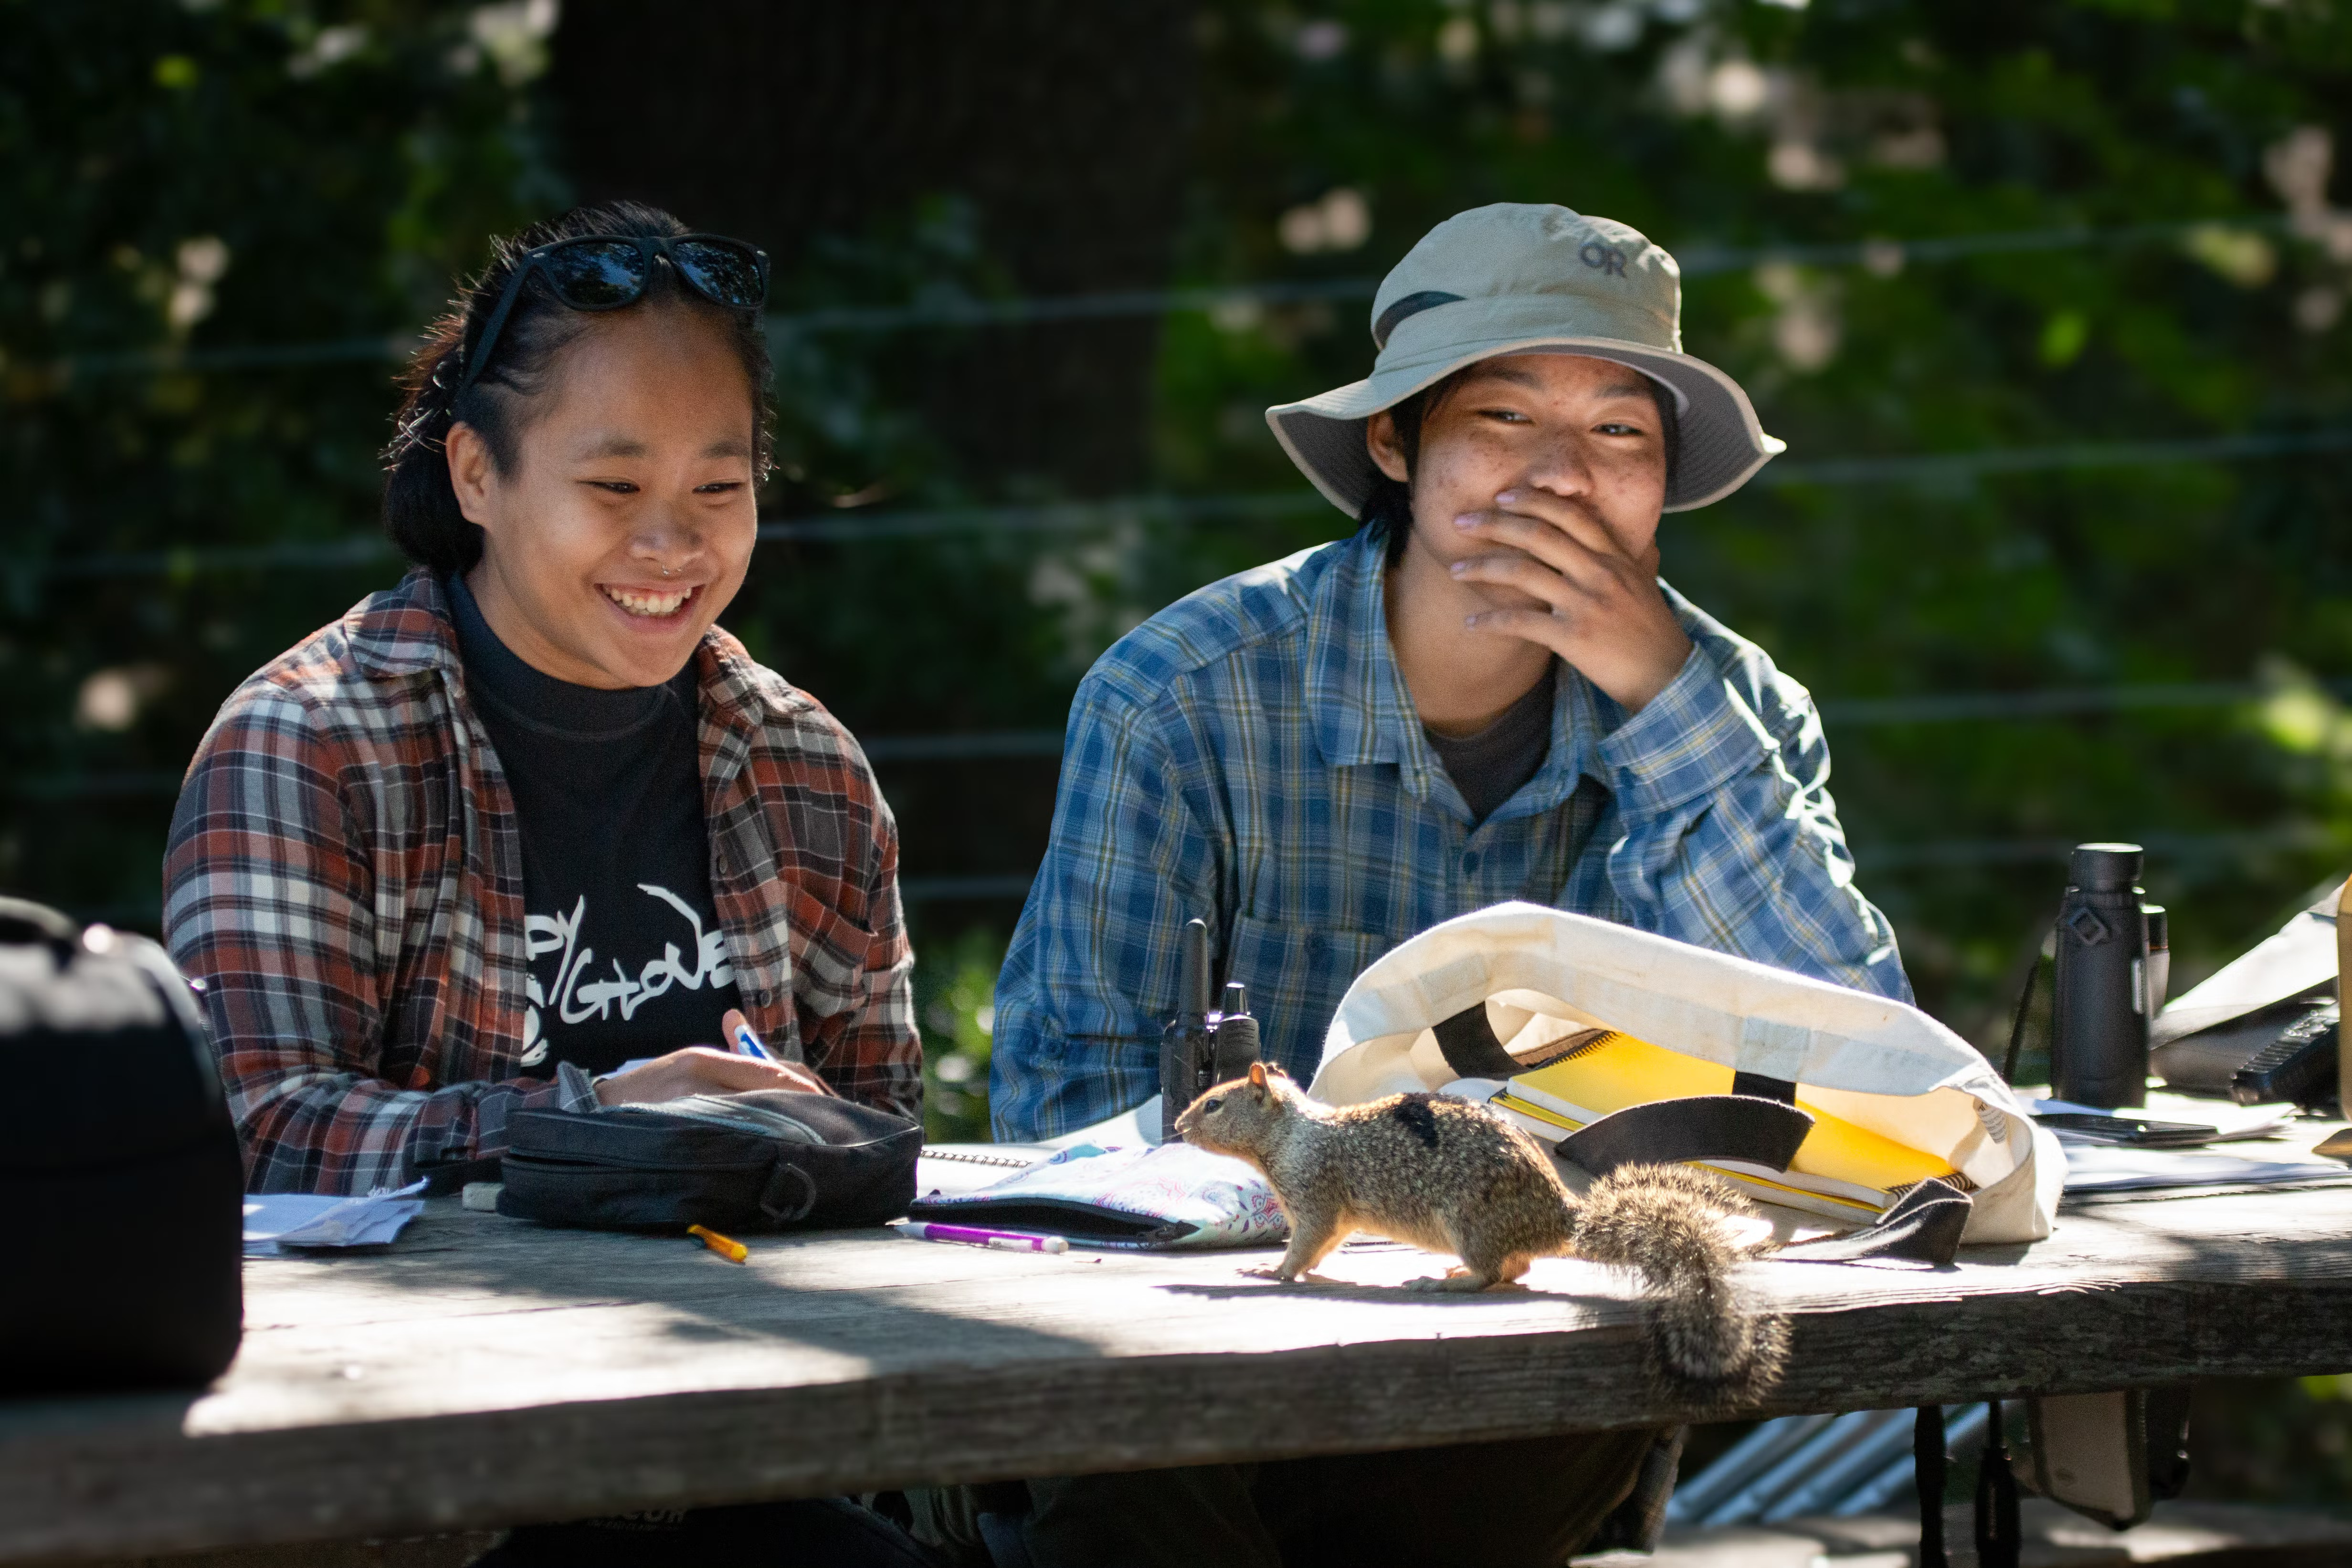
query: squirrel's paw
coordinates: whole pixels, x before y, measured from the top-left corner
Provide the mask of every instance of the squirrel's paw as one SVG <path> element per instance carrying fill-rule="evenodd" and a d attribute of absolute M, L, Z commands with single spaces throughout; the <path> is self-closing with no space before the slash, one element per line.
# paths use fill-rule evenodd
<path fill-rule="evenodd" d="M 1496 1281 L 1487 1276 L 1457 1267 L 1443 1276 L 1423 1277 L 1406 1281 L 1402 1288 L 1408 1291 L 1425 1293 L 1439 1292 L 1474 1292 L 1485 1290 Z"/>
<path fill-rule="evenodd" d="M 1302 1271 L 1295 1275 L 1286 1274 L 1276 1267 L 1244 1267 L 1236 1271 L 1249 1277 L 1271 1280 L 1282 1283 L 1331 1284 L 1343 1282 L 1311 1271 Z"/>

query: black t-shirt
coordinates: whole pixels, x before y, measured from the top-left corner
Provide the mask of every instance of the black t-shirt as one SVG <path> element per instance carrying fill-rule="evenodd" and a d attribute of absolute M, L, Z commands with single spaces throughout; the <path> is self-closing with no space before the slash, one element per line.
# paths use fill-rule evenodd
<path fill-rule="evenodd" d="M 1486 728 L 1467 737 L 1448 737 L 1424 727 L 1424 735 L 1469 808 L 1474 823 L 1483 821 L 1536 775 L 1547 757 L 1551 735 L 1558 661 L 1554 659 L 1541 680 Z"/>
<path fill-rule="evenodd" d="M 721 1017 L 740 1000 L 710 893 L 709 849 L 697 740 L 697 678 L 692 664 L 663 686 L 614 690 L 583 687 L 544 674 L 508 650 L 488 626 L 461 578 L 447 579 L 470 696 L 506 774 L 515 802 L 521 841 L 530 981 L 523 1065 L 546 1070 L 567 1060 L 595 1074 L 691 1044 L 724 1045 Z"/>

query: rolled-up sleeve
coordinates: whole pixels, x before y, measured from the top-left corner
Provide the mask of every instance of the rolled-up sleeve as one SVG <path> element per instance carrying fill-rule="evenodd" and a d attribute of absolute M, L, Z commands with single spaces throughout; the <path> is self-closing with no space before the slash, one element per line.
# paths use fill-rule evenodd
<path fill-rule="evenodd" d="M 803 1051 L 831 1086 L 845 1097 L 919 1121 L 922 1103 L 921 1046 L 912 992 L 914 953 L 904 929 L 898 880 L 898 841 L 895 821 L 866 774 L 858 779 L 870 793 L 871 835 L 861 846 L 864 863 L 857 892 L 867 924 L 861 929 L 835 917 L 825 920 L 824 931 L 795 932 L 802 942 L 800 983 Z M 845 978 L 839 988 L 820 987 L 812 972 L 837 965 Z M 855 951 L 838 939 L 845 927 L 856 931 Z"/>

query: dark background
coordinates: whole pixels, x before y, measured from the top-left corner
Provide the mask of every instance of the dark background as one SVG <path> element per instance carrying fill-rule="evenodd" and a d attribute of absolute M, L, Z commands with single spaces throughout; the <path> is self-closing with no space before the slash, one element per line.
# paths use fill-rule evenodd
<path fill-rule="evenodd" d="M 2179 990 L 2352 865 L 2352 731 L 2333 683 L 2352 673 L 2346 304 L 2352 220 L 2335 209 L 2352 80 L 2352 20 L 2315 0 L 1924 1 L 1383 0 L 1299 9 L 1225 0 L 910 0 L 882 5 L 578 0 L 458 6 L 310 0 L 0 1 L 0 886 L 135 927 L 156 920 L 158 854 L 182 768 L 220 700 L 250 670 L 398 573 L 373 528 L 395 360 L 495 234 L 585 197 L 644 196 L 774 254 L 780 468 L 762 505 L 772 532 L 727 624 L 867 739 L 901 822 L 940 1132 L 982 1125 L 990 980 L 1043 842 L 1066 699 L 1087 662 L 1125 627 L 1201 582 L 1345 531 L 1280 456 L 1261 410 L 1364 373 L 1370 284 L 1433 221 L 1486 200 L 1554 200 L 1638 225 L 1685 261 L 1687 345 L 1738 375 L 1790 453 L 1734 499 L 1667 523 L 1665 573 L 1822 697 L 1864 887 L 1892 914 L 1924 1006 L 1991 1046 L 2078 839 L 2146 841 L 2150 894 L 2173 908 Z M 2230 1490 L 2341 1495 L 2348 1466 L 2336 1382 L 2226 1400 L 2251 1423 L 2231 1452 L 2301 1456 L 2228 1470 Z"/>

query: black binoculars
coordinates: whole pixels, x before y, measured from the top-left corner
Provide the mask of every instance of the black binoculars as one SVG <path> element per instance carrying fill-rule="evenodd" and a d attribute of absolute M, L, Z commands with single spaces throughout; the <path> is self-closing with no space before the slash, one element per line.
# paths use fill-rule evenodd
<path fill-rule="evenodd" d="M 2060 1099 L 2100 1109 L 2145 1105 L 2151 1019 L 2163 1003 L 2168 953 L 2165 910 L 2143 903 L 2141 846 L 2124 843 L 2087 843 L 2074 848 L 2055 930 L 2054 1010 L 2052 1051 L 2053 1092 Z"/>

